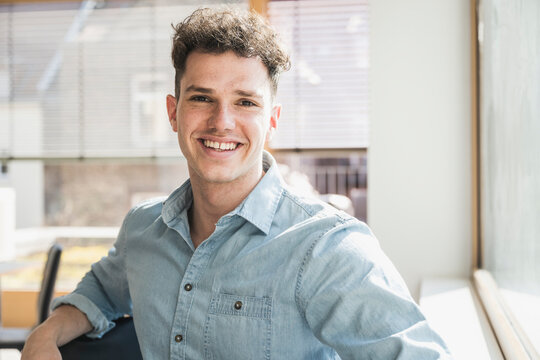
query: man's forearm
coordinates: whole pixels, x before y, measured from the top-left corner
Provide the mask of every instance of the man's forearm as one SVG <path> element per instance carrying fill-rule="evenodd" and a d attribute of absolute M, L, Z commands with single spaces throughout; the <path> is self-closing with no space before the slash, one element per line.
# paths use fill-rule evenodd
<path fill-rule="evenodd" d="M 76 308 L 69 305 L 63 305 L 54 310 L 47 320 L 40 325 L 32 332 L 27 340 L 22 355 L 22 359 L 37 359 L 36 354 L 51 352 L 51 359 L 55 358 L 52 353 L 57 351 L 59 347 L 88 332 L 93 328 L 86 315 Z"/>
<path fill-rule="evenodd" d="M 91 331 L 93 327 L 86 315 L 75 307 L 70 305 L 63 305 L 54 310 L 47 320 L 41 325 L 43 333 L 47 333 L 52 336 L 56 341 L 56 346 L 61 346 L 81 335 Z"/>

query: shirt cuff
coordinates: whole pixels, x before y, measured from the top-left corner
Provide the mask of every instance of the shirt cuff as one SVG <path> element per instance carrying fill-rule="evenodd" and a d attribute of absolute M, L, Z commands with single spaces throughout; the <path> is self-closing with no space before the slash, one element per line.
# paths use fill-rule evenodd
<path fill-rule="evenodd" d="M 114 322 L 108 320 L 97 306 L 93 302 L 83 295 L 75 293 L 73 293 L 54 299 L 51 306 L 52 311 L 62 305 L 71 305 L 75 307 L 85 314 L 93 327 L 93 330 L 87 333 L 86 336 L 90 338 L 100 338 L 115 326 Z"/>

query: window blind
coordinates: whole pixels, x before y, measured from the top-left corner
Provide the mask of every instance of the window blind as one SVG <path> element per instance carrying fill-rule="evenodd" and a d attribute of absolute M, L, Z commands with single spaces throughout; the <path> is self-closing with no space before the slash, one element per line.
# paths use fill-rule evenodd
<path fill-rule="evenodd" d="M 171 0 L 155 0 L 139 1 L 102 1 L 0 4 L 0 158 L 109 157 L 125 157 L 176 156 L 178 152 L 175 136 L 169 131 L 163 96 L 174 91 L 173 70 L 170 60 L 170 24 L 181 20 L 201 4 L 196 1 L 184 1 L 179 5 Z M 272 144 L 272 148 L 366 148 L 368 144 L 368 0 L 300 1 L 270 1 L 268 11 L 270 20 L 281 33 L 292 53 L 293 68 L 282 76 L 278 97 L 284 108 L 277 135 Z M 240 4 L 247 7 L 247 1 L 227 1 Z"/>
<path fill-rule="evenodd" d="M 0 158 L 77 158 L 177 156 L 179 151 L 175 136 L 169 128 L 165 105 L 165 94 L 174 93 L 174 72 L 170 58 L 172 23 L 177 23 L 203 4 L 198 1 L 189 1 L 155 0 L 136 1 L 132 0 L 102 1 L 87 0 L 82 2 L 0 4 Z M 229 3 L 247 7 L 247 1 L 208 1 L 207 5 Z"/>
<path fill-rule="evenodd" d="M 271 147 L 277 149 L 319 149 L 342 148 L 367 148 L 369 131 L 368 117 L 369 23 L 369 8 L 367 0 L 337 0 L 333 1 L 311 0 L 299 0 L 295 1 L 270 1 L 268 8 L 269 20 L 281 34 L 291 53 L 292 59 L 292 69 L 281 77 L 277 97 L 283 106 L 281 119 Z"/>

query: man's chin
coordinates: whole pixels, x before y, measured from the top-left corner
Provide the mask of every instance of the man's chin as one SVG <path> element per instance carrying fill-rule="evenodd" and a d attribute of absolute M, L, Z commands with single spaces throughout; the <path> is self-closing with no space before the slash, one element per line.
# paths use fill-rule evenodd
<path fill-rule="evenodd" d="M 231 163 L 226 162 L 220 163 L 204 163 L 200 162 L 198 167 L 193 168 L 194 171 L 190 171 L 190 175 L 196 174 L 196 176 L 202 183 L 219 185 L 220 184 L 242 184 L 242 186 L 249 186 L 253 183 L 257 183 L 260 179 L 262 168 L 259 171 L 256 166 L 249 167 L 243 166 L 239 166 L 237 162 Z M 191 176 L 193 181 L 193 176 Z"/>
<path fill-rule="evenodd" d="M 228 168 L 220 169 L 217 172 L 215 168 L 211 171 L 205 171 L 203 170 L 200 174 L 200 178 L 205 182 L 211 184 L 225 184 L 233 182 L 236 178 L 235 174 Z"/>

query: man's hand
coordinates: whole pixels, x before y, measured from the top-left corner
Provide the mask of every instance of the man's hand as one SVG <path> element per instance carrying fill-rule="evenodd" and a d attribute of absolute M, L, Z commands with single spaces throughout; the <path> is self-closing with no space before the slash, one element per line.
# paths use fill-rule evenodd
<path fill-rule="evenodd" d="M 61 355 L 58 348 L 81 335 L 86 333 L 92 330 L 92 326 L 84 313 L 72 306 L 68 305 L 64 305 L 57 308 L 50 316 L 47 320 L 40 325 L 31 333 L 26 342 L 23 350 L 21 360 L 61 360 Z"/>

